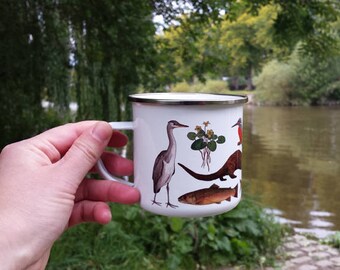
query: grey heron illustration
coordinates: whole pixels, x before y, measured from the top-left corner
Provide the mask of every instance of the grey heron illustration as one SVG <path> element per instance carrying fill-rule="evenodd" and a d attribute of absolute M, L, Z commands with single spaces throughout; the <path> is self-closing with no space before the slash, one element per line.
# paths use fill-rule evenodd
<path fill-rule="evenodd" d="M 181 124 L 174 120 L 170 120 L 167 125 L 167 133 L 169 141 L 169 144 L 167 149 L 160 152 L 157 157 L 154 164 L 153 171 L 153 176 L 152 176 L 154 184 L 154 198 L 151 203 L 161 206 L 161 203 L 156 201 L 156 196 L 160 191 L 162 187 L 166 186 L 167 192 L 167 201 L 166 206 L 174 208 L 179 207 L 170 203 L 169 194 L 169 184 L 173 175 L 174 175 L 175 171 L 176 147 L 176 141 L 173 132 L 174 128 L 189 127 L 186 125 Z"/>

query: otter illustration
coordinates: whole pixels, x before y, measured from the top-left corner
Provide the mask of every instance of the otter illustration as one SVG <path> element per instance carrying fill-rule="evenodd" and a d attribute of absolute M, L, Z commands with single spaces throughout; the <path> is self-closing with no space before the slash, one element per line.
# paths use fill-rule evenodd
<path fill-rule="evenodd" d="M 242 152 L 239 150 L 237 150 L 228 158 L 226 162 L 219 170 L 214 173 L 205 175 L 194 172 L 179 162 L 178 165 L 182 167 L 186 172 L 198 180 L 207 181 L 211 181 L 217 179 L 221 179 L 219 180 L 224 181 L 228 179 L 223 177 L 228 176 L 233 179 L 237 177 L 234 173 L 237 169 L 241 169 L 241 162 Z"/>

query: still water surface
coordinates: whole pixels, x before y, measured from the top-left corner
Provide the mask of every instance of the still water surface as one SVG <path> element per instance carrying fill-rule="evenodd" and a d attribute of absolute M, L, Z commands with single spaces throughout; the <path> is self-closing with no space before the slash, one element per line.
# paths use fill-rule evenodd
<path fill-rule="evenodd" d="M 244 120 L 243 165 L 242 170 L 245 188 L 249 194 L 257 199 L 267 208 L 272 210 L 282 222 L 291 223 L 298 231 L 315 233 L 318 237 L 323 237 L 336 230 L 340 231 L 340 107 L 267 107 L 245 106 Z"/>

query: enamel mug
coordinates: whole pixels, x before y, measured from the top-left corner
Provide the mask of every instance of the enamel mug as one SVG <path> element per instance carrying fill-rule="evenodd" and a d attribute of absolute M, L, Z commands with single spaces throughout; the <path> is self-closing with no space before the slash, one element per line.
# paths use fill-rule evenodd
<path fill-rule="evenodd" d="M 134 183 L 119 179 L 108 172 L 100 159 L 97 167 L 104 178 L 125 183 L 136 187 L 141 193 L 140 206 L 144 209 L 159 215 L 183 217 L 199 217 L 215 215 L 229 211 L 237 205 L 241 198 L 241 177 L 243 106 L 247 100 L 247 96 L 194 93 L 143 93 L 128 96 L 132 103 L 133 115 L 133 122 L 110 122 L 112 128 L 120 130 L 129 129 L 133 130 Z"/>

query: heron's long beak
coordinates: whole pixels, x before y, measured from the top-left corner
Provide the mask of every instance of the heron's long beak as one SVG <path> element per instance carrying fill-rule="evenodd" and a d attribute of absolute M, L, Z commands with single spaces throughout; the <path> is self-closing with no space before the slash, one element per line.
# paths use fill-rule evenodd
<path fill-rule="evenodd" d="M 177 127 L 188 127 L 190 126 L 178 123 L 176 126 Z"/>

